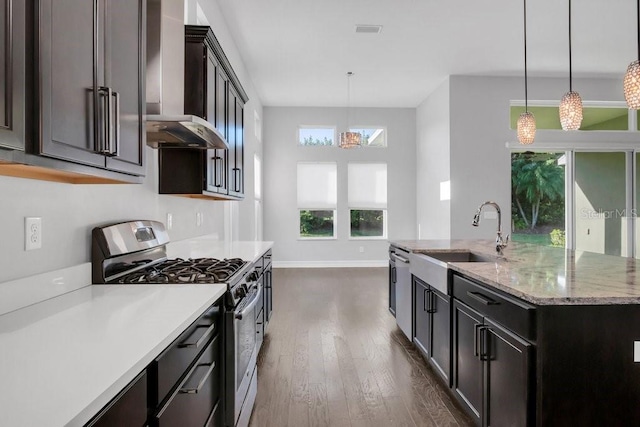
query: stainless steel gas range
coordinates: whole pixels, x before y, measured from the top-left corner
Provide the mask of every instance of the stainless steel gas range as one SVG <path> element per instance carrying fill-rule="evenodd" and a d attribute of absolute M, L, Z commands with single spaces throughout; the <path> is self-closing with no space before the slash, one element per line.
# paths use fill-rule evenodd
<path fill-rule="evenodd" d="M 256 360 L 259 347 L 258 339 L 262 333 L 256 320 L 262 298 L 262 285 L 252 263 L 236 258 L 219 260 L 214 258 L 182 259 L 167 259 L 166 247 L 170 239 L 163 224 L 154 221 L 143 220 L 118 223 L 94 228 L 92 234 L 92 276 L 94 284 L 115 284 L 132 285 L 155 284 L 189 284 L 226 283 L 228 288 L 225 294 L 223 320 L 224 418 L 226 426 L 248 426 L 257 390 Z"/>

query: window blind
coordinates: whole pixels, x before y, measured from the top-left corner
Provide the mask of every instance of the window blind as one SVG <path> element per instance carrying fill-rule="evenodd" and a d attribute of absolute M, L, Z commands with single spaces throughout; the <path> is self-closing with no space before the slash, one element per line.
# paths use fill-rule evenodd
<path fill-rule="evenodd" d="M 337 164 L 334 162 L 321 163 L 315 162 L 311 163 L 303 162 L 297 163 L 297 194 L 298 208 L 305 209 L 336 209 L 337 201 Z"/>
<path fill-rule="evenodd" d="M 348 200 L 350 209 L 387 209 L 387 163 L 348 163 Z"/>

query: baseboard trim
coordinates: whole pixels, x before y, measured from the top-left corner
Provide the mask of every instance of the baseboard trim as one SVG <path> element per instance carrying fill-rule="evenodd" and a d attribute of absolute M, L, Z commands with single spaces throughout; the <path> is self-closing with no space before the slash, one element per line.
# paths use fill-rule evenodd
<path fill-rule="evenodd" d="M 386 267 L 388 266 L 388 260 L 347 260 L 343 261 L 273 261 L 273 267 L 276 268 L 344 268 Z"/>

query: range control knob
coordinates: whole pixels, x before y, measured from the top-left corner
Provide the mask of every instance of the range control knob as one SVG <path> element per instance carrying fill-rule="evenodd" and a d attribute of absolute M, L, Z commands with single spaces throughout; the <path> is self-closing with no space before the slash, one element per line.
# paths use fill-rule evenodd
<path fill-rule="evenodd" d="M 245 297 L 246 295 L 246 290 L 243 286 L 239 286 L 235 291 L 234 294 L 234 296 L 236 299 L 240 299 Z"/>

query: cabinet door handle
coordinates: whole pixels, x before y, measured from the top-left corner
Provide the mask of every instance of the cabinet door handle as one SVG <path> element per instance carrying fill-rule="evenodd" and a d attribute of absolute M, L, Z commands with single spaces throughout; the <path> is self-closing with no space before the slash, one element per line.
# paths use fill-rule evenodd
<path fill-rule="evenodd" d="M 486 332 L 490 329 L 489 328 L 485 326 L 484 326 L 479 329 L 480 337 L 480 360 L 484 361 L 489 360 L 489 353 L 488 346 L 489 338 Z"/>
<path fill-rule="evenodd" d="M 220 174 L 222 167 L 223 166 L 218 164 L 219 161 L 222 161 L 222 157 L 216 156 L 212 158 L 212 159 L 214 163 L 214 186 L 217 187 L 221 187 L 222 185 L 219 179 Z"/>
<path fill-rule="evenodd" d="M 436 301 L 436 296 L 433 290 L 430 290 L 429 304 L 427 312 L 430 313 L 436 313 L 436 304 L 435 299 Z"/>
<path fill-rule="evenodd" d="M 240 173 L 240 169 L 238 168 L 233 168 L 234 184 L 234 191 L 236 192 L 240 192 L 241 188 L 240 181 L 241 174 Z"/>
<path fill-rule="evenodd" d="M 195 387 L 181 387 L 178 393 L 187 394 L 196 394 L 200 392 L 205 383 L 211 375 L 216 365 L 214 361 L 213 363 L 199 364 L 197 365 L 193 372 L 195 373 L 199 367 L 209 367 L 205 373 L 201 379 L 200 379 Z M 190 381 L 188 380 L 184 383 L 186 384 Z"/>
<path fill-rule="evenodd" d="M 115 100 L 114 105 L 114 112 L 115 120 L 113 123 L 114 127 L 113 136 L 113 147 L 110 147 L 110 156 L 115 157 L 119 156 L 120 142 L 120 95 L 118 92 L 112 91 L 113 96 Z"/>
<path fill-rule="evenodd" d="M 431 296 L 430 297 L 431 292 L 430 290 L 425 288 L 423 294 L 423 311 L 428 312 L 430 304 L 430 300 Z"/>
<path fill-rule="evenodd" d="M 100 145 L 99 153 L 105 155 L 111 155 L 111 149 L 113 136 L 112 129 L 113 118 L 112 101 L 113 94 L 111 88 L 100 86 L 98 92 L 106 101 L 103 109 L 104 117 L 103 121 L 104 125 L 104 129 L 105 143 Z"/>
<path fill-rule="evenodd" d="M 187 342 L 186 340 L 177 345 L 180 348 L 194 348 L 196 349 L 203 345 L 202 344 L 206 342 L 207 338 L 210 337 L 215 330 L 216 325 L 214 322 L 212 325 L 208 326 L 208 328 L 203 334 L 203 335 L 194 342 Z M 198 325 L 195 330 L 207 327 L 207 325 Z M 188 337 L 191 338 L 193 334 Z"/>
<path fill-rule="evenodd" d="M 394 265 L 392 268 L 392 282 L 395 284 L 397 281 L 397 277 L 396 268 Z"/>
<path fill-rule="evenodd" d="M 475 324 L 474 327 L 474 356 L 479 358 L 480 352 L 478 349 L 478 345 L 480 340 L 478 338 L 479 329 L 484 325 L 481 324 Z"/>
<path fill-rule="evenodd" d="M 475 292 L 467 291 L 467 295 L 472 298 L 480 302 L 485 305 L 499 305 L 500 303 L 478 292 Z"/>

